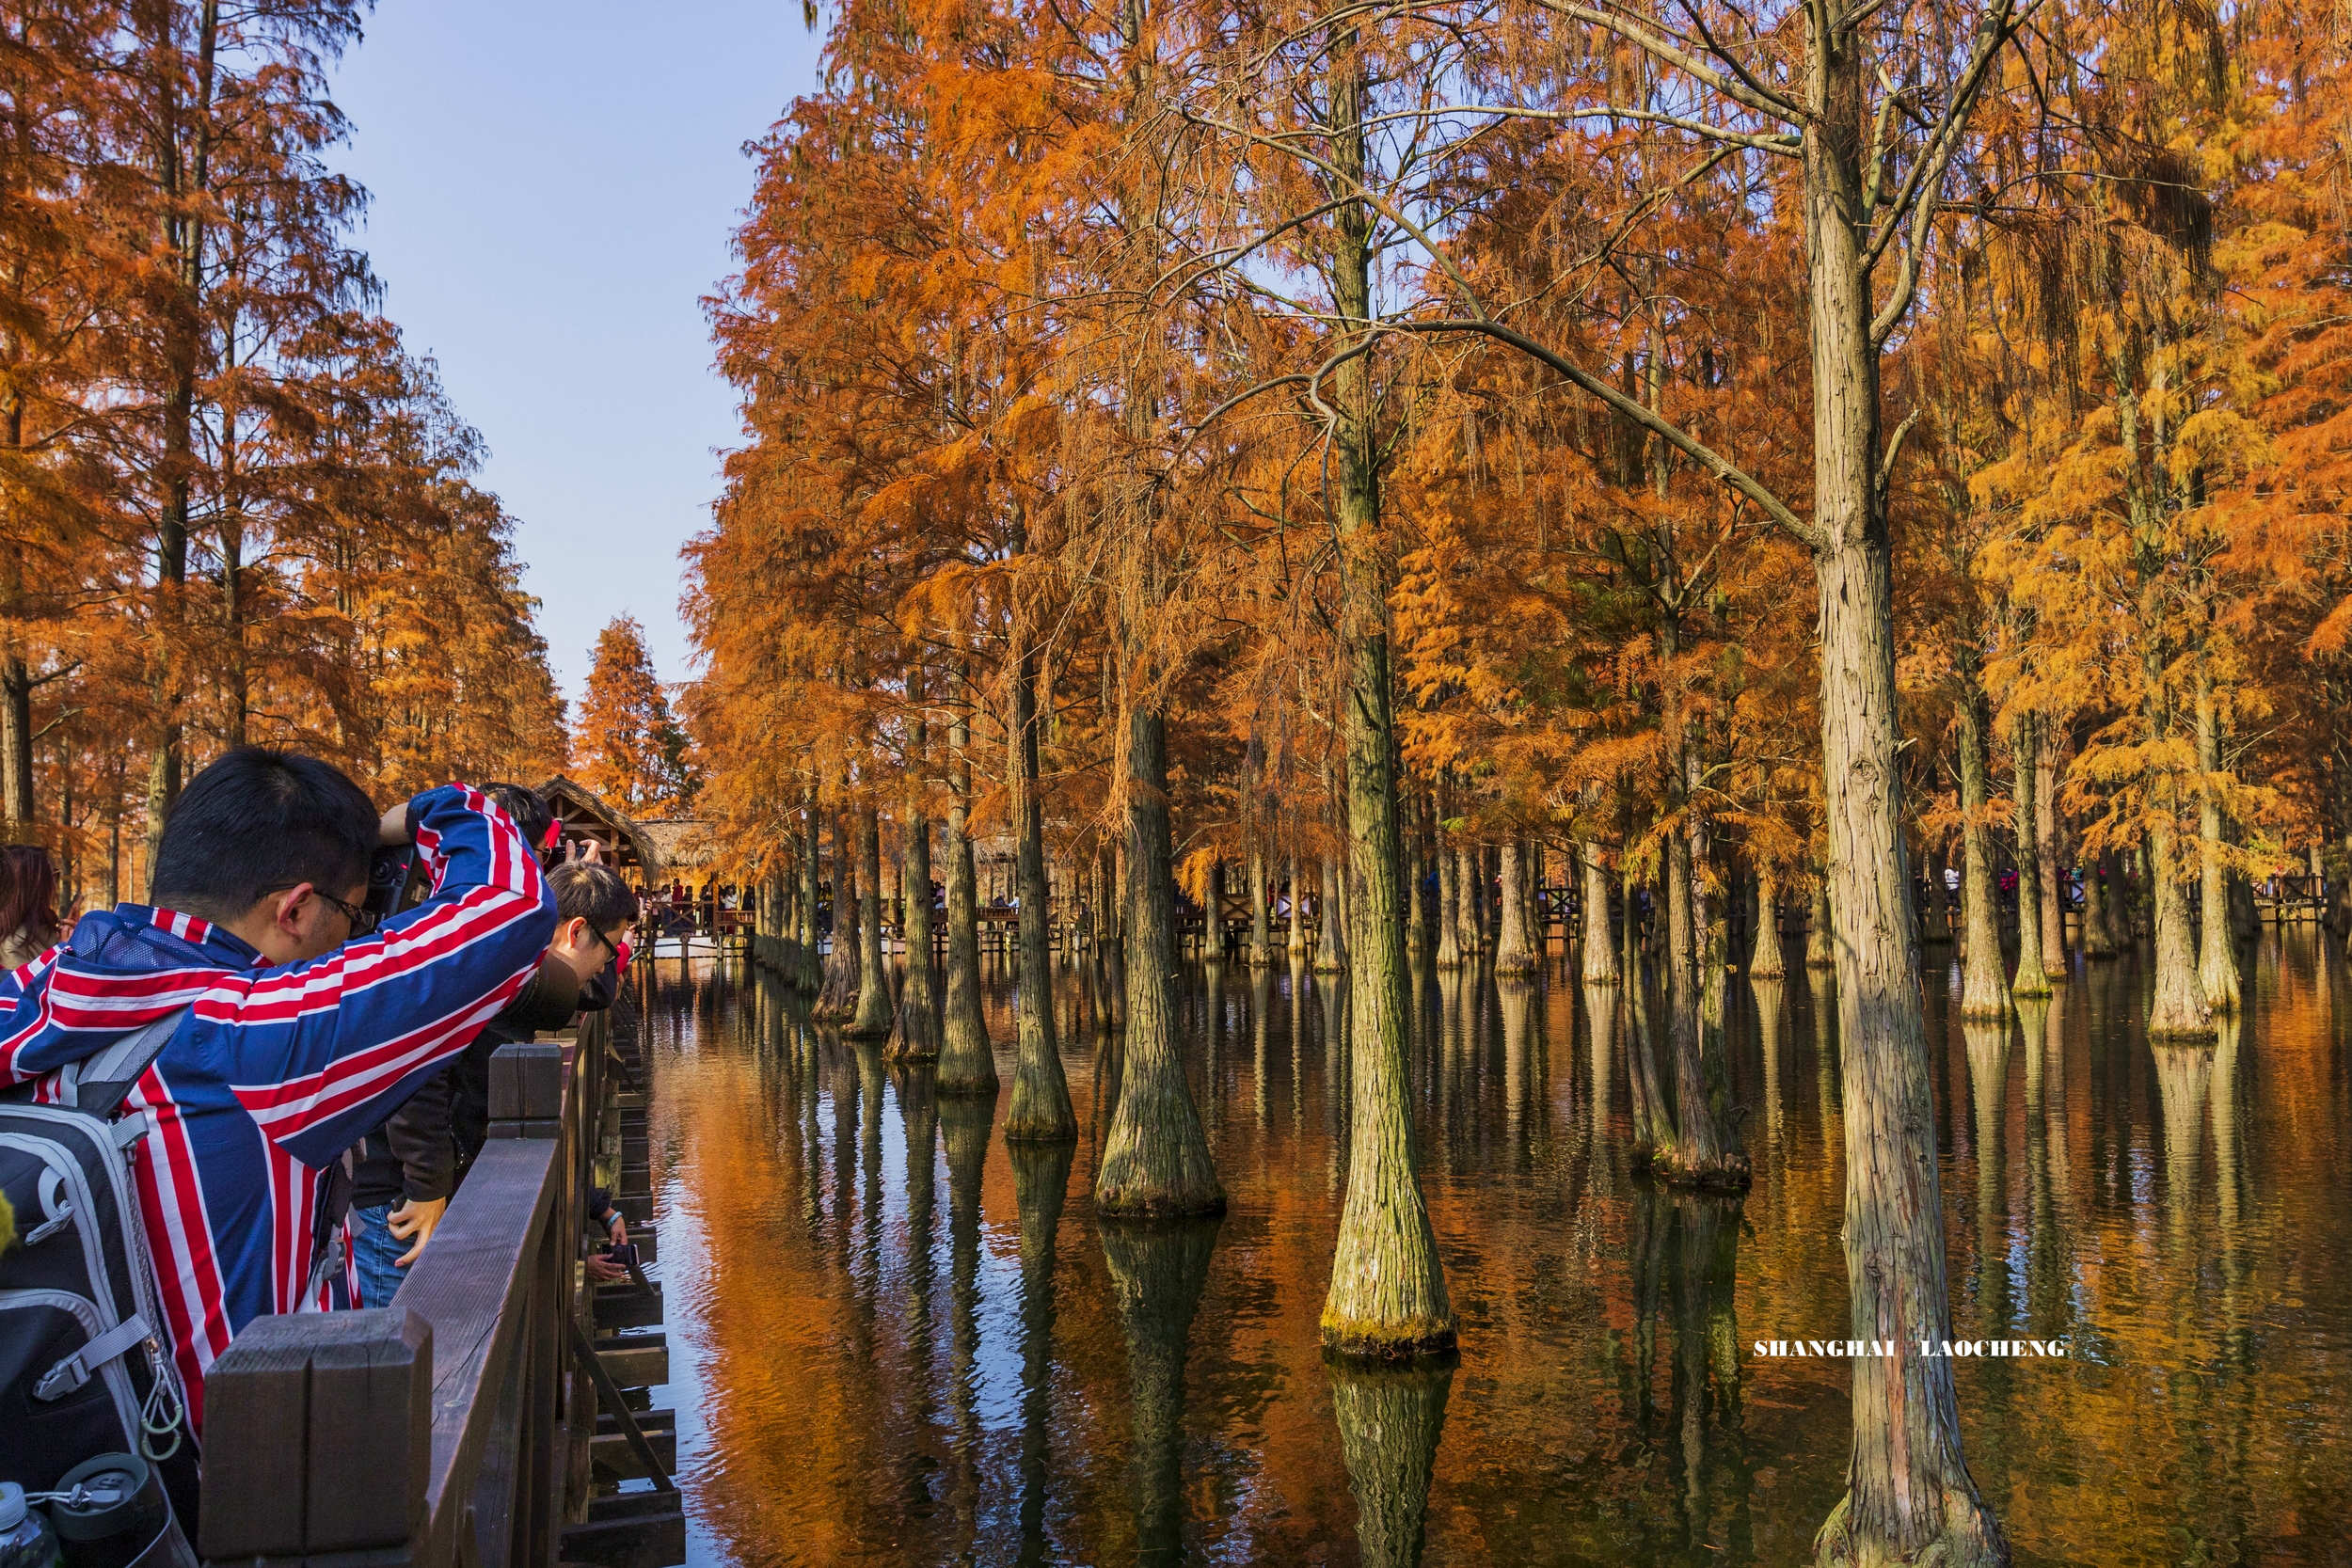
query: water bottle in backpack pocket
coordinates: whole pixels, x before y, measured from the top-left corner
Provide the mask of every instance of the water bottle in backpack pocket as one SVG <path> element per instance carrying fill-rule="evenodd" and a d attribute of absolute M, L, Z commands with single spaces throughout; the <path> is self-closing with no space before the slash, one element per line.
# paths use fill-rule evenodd
<path fill-rule="evenodd" d="M 144 1113 L 118 1118 L 123 1100 L 185 1016 L 184 1009 L 115 1043 L 60 1075 L 61 1105 L 0 1100 L 0 1185 L 14 1212 L 18 1240 L 0 1259 L 0 1480 L 45 1493 L 77 1466 L 103 1453 L 135 1453 L 152 1463 L 182 1518 L 194 1520 L 197 1449 L 156 1290 L 133 1171 L 137 1147 L 150 1129 Z"/>

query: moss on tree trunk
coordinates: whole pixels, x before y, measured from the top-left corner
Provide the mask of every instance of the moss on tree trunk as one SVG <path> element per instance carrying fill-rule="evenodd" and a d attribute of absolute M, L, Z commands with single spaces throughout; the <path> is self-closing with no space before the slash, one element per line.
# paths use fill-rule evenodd
<path fill-rule="evenodd" d="M 834 835 L 833 918 L 829 950 L 825 957 L 819 991 L 813 1008 L 813 1017 L 826 1021 L 845 1020 L 854 1011 L 860 990 L 860 963 L 857 932 L 857 881 L 852 854 L 846 850 L 841 819 L 836 817 Z"/>

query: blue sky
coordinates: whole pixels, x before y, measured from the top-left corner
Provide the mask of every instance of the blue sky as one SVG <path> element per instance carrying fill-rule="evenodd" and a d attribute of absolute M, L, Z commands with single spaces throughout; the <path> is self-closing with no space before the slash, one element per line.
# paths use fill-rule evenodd
<path fill-rule="evenodd" d="M 672 0 L 651 7 L 603 0 L 380 0 L 364 41 L 335 71 L 334 95 L 355 130 L 337 160 L 373 195 L 364 239 L 412 351 L 434 355 L 457 411 L 483 433 L 489 453 L 483 479 L 520 521 L 518 545 L 560 681 L 576 700 L 596 630 L 617 612 L 640 617 L 664 679 L 686 676 L 688 645 L 677 613 L 680 543 L 707 524 L 722 450 L 739 436 L 731 390 L 714 375 L 700 300 L 730 269 L 727 239 L 751 189 L 751 166 L 740 150 L 815 82 L 818 40 L 803 25 L 800 0 Z"/>

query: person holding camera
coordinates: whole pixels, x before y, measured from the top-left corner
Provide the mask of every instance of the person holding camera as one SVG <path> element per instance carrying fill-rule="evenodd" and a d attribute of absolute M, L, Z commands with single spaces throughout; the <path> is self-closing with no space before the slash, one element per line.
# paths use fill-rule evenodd
<path fill-rule="evenodd" d="M 345 1150 L 470 1042 L 535 973 L 555 927 L 555 902 L 532 848 L 501 807 L 462 784 L 427 790 L 380 815 L 349 778 L 317 758 L 248 747 L 227 753 L 192 780 L 167 820 L 152 872 L 153 901 L 85 915 L 53 955 L 0 979 L 0 1089 L 33 1081 L 37 1100 L 56 1100 L 59 1070 L 175 1014 L 181 1019 L 126 1103 L 151 1125 L 135 1174 L 174 1361 L 200 1432 L 204 1373 L 251 1319 L 312 1304 L 320 1190 Z M 373 850 L 413 841 L 432 888 L 425 902 L 381 921 L 365 905 Z"/>

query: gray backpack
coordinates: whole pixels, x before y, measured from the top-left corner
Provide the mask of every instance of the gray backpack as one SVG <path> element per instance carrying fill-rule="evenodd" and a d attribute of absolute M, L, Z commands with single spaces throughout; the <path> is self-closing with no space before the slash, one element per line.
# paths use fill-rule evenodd
<path fill-rule="evenodd" d="M 13 1211 L 17 1240 L 0 1258 L 0 1480 L 45 1491 L 78 1464 L 109 1451 L 140 1454 L 154 1464 L 183 1517 L 193 1517 L 197 1452 L 181 1380 L 172 1362 L 133 1175 L 133 1162 L 151 1127 L 146 1116 L 121 1117 L 122 1102 L 187 1015 L 184 1007 L 60 1072 L 60 1104 L 30 1104 L 28 1085 L 0 1103 L 0 1186 Z"/>

